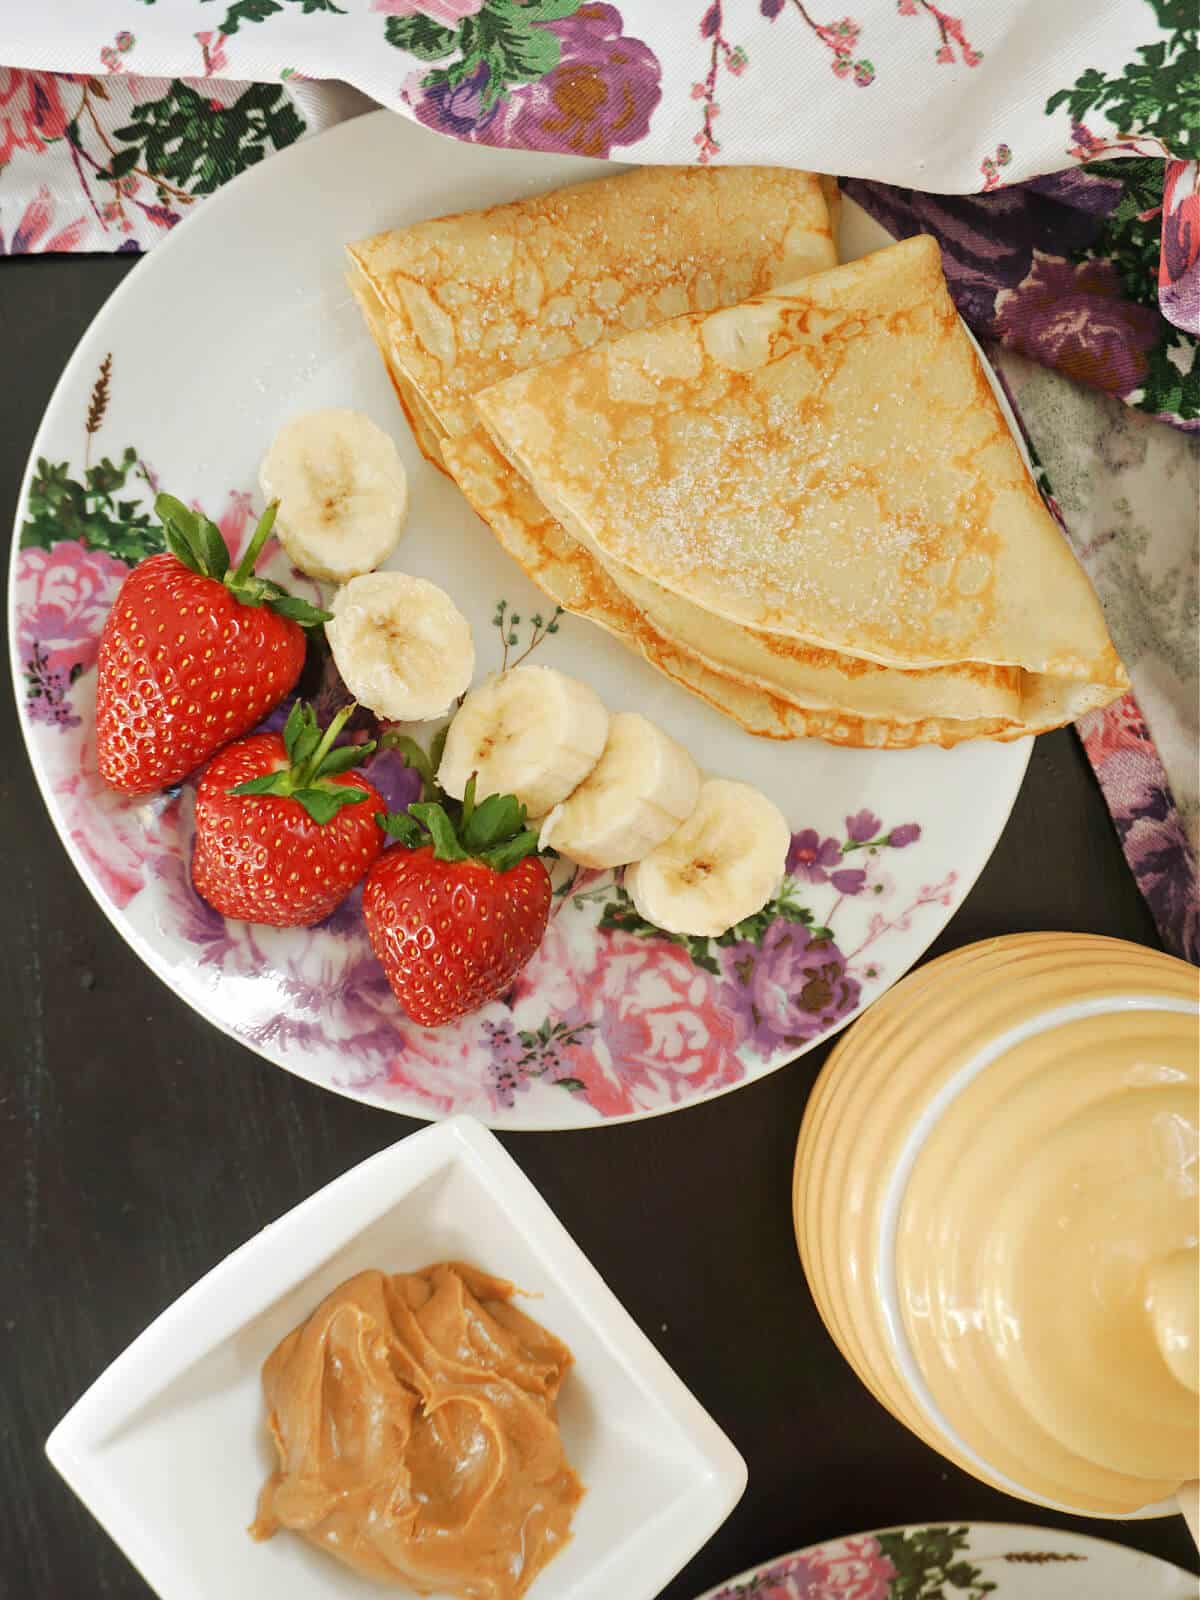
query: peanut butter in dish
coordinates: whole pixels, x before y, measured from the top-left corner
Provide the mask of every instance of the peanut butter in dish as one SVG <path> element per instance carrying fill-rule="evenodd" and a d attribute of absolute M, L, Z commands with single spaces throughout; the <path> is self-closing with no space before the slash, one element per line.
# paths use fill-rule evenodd
<path fill-rule="evenodd" d="M 513 1285 L 454 1261 L 403 1275 L 364 1271 L 334 1290 L 270 1355 L 263 1367 L 264 1395 L 280 1464 L 261 1490 L 252 1537 L 268 1539 L 280 1528 L 292 1529 L 363 1576 L 390 1581 L 418 1594 L 446 1593 L 472 1600 L 517 1600 L 570 1537 L 570 1522 L 584 1490 L 565 1456 L 555 1414 L 558 1391 L 573 1359 L 566 1346 L 511 1304 Z"/>

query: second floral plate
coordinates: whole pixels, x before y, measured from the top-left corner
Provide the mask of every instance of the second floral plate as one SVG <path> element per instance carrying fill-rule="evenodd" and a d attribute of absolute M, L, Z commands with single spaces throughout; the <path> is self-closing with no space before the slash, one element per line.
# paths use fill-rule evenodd
<path fill-rule="evenodd" d="M 735 1088 L 781 1066 L 845 1023 L 905 972 L 938 933 L 977 877 L 1007 820 L 1028 760 L 1029 742 L 886 753 L 756 739 L 651 670 L 589 623 L 554 612 L 472 514 L 454 486 L 420 458 L 343 277 L 343 243 L 393 225 L 510 198 L 608 171 L 601 163 L 447 143 L 420 126 L 379 112 L 293 147 L 221 191 L 145 261 L 99 315 L 63 375 L 38 434 L 19 508 L 9 604 L 13 663 L 32 762 L 65 847 L 118 931 L 177 994 L 232 1036 L 298 1075 L 365 1102 L 426 1119 L 466 1111 L 499 1128 L 562 1128 L 662 1113 Z M 558 872 L 553 917 L 542 947 L 505 999 L 436 1032 L 406 1023 L 368 946 L 355 896 L 315 930 L 272 930 L 224 920 L 197 897 L 190 882 L 192 784 L 140 804 L 119 799 L 97 777 L 94 739 L 95 665 L 102 620 L 130 566 L 159 546 L 151 505 L 158 482 L 216 519 L 235 557 L 251 535 L 259 458 L 286 417 L 328 405 L 364 410 L 397 439 L 411 477 L 411 516 L 393 564 L 443 585 L 472 624 L 481 674 L 530 653 L 590 683 L 611 709 L 640 709 L 687 746 L 710 771 L 754 783 L 784 808 L 794 835 L 781 894 L 735 935 L 676 942 L 644 924 L 613 874 Z M 413 798 L 414 775 L 390 752 L 375 759 L 369 773 L 395 806 Z M 841 249 L 847 259 L 876 246 L 863 214 L 847 204 Z"/>
<path fill-rule="evenodd" d="M 971 1525 L 907 1526 L 863 1534 L 809 1547 L 744 1573 L 703 1596 L 703 1600 L 896 1600 L 1061 1600 L 1197 1600 L 1197 1579 L 1183 1569 L 1122 1545 L 1055 1529 L 979 1522 Z"/>

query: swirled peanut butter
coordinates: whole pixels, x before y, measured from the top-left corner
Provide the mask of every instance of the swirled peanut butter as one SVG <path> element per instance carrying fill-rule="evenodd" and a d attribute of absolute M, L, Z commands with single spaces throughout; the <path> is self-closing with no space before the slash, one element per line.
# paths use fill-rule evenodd
<path fill-rule="evenodd" d="M 393 1581 L 419 1594 L 448 1593 L 474 1600 L 516 1600 L 564 1544 L 583 1488 L 565 1458 L 556 1418 L 556 1396 L 573 1359 L 567 1347 L 511 1304 L 512 1285 L 462 1263 L 444 1263 L 409 1274 L 359 1273 L 328 1296 L 304 1323 L 280 1343 L 263 1366 L 263 1387 L 279 1464 L 263 1488 L 251 1534 L 265 1540 L 282 1527 L 292 1529 L 363 1576 Z"/>

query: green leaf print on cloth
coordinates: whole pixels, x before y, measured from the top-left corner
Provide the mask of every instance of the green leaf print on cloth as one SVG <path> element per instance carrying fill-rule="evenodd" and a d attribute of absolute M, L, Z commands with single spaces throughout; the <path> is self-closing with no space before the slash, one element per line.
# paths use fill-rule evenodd
<path fill-rule="evenodd" d="M 1118 182 L 1123 186 L 1120 200 L 1108 217 L 1103 235 L 1104 252 L 1116 268 L 1126 297 L 1156 309 L 1158 304 L 1157 281 L 1159 261 L 1164 169 L 1162 161 L 1156 158 L 1127 158 L 1089 164 L 1088 171 L 1091 176 Z"/>
<path fill-rule="evenodd" d="M 237 33 L 242 23 L 260 23 L 285 10 L 284 0 L 235 0 L 228 8 L 219 28 L 219 33 L 229 36 Z M 331 0 L 287 0 L 287 5 L 298 6 L 301 14 L 306 15 L 321 12 L 345 15 L 345 11 Z"/>
<path fill-rule="evenodd" d="M 1165 37 L 1138 48 L 1135 60 L 1126 64 L 1119 75 L 1108 77 L 1094 67 L 1084 71 L 1069 89 L 1058 90 L 1046 103 L 1047 116 L 1066 106 L 1072 119 L 1072 154 L 1084 160 L 1115 149 L 1131 148 L 1131 141 L 1155 141 L 1162 153 L 1181 158 L 1200 158 L 1200 13 L 1194 0 L 1147 0 Z M 1097 136 L 1084 119 L 1101 114 L 1116 131 L 1115 141 Z"/>
<path fill-rule="evenodd" d="M 444 25 L 425 15 L 418 13 L 407 16 L 388 16 L 385 28 L 385 36 L 389 44 L 405 51 L 422 61 L 435 61 L 444 59 L 454 53 L 458 47 L 459 35 L 455 29 Z"/>
<path fill-rule="evenodd" d="M 198 194 L 208 194 L 240 172 L 262 160 L 269 150 L 293 143 L 304 132 L 304 124 L 281 86 L 263 83 L 250 85 L 230 106 L 216 105 L 187 84 L 176 80 L 165 97 L 134 106 L 130 124 L 116 129 L 113 137 L 127 147 L 114 160 L 133 158 L 129 165 L 140 164 L 156 175 Z"/>
<path fill-rule="evenodd" d="M 661 98 L 661 67 L 647 43 L 625 33 L 622 13 L 613 5 L 582 0 L 439 0 L 415 13 L 406 0 L 381 0 L 381 8 L 391 11 L 384 28 L 387 41 L 430 68 L 405 85 L 404 100 L 419 121 L 443 133 L 474 142 L 604 157 L 616 146 L 635 145 L 649 133 L 651 117 Z"/>
<path fill-rule="evenodd" d="M 458 58 L 450 66 L 437 68 L 423 80 L 423 86 L 432 89 L 443 86 L 453 89 L 478 78 L 480 111 L 489 112 L 509 89 L 541 79 L 558 67 L 562 51 L 561 38 L 543 24 L 570 16 L 579 10 L 581 0 L 487 0 L 477 10 L 462 16 L 456 27 L 446 26 L 423 13 L 388 17 L 384 33 L 389 43 L 424 61 L 441 61 L 456 53 Z"/>

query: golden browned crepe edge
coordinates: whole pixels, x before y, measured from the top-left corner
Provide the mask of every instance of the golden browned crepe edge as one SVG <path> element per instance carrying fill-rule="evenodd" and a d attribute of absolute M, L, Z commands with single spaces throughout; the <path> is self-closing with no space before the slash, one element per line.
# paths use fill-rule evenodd
<path fill-rule="evenodd" d="M 1129 682 L 1108 634 L 1094 590 L 1038 495 L 977 353 L 963 330 L 945 288 L 937 245 L 920 236 L 841 267 L 756 296 L 735 308 L 689 314 L 502 381 L 475 396 L 477 410 L 499 448 L 564 522 L 574 520 L 603 558 L 628 567 L 692 604 L 761 633 L 779 632 L 805 643 L 908 671 L 965 659 L 1083 684 L 1065 721 L 1084 705 L 1104 704 L 1126 690 Z M 624 350 L 635 364 L 648 344 L 661 345 L 675 330 L 698 329 L 716 319 L 784 307 L 787 320 L 805 326 L 804 304 L 825 310 L 818 286 L 832 305 L 845 298 L 853 309 L 856 277 L 840 278 L 871 262 L 877 277 L 882 256 L 908 249 L 907 268 L 935 302 L 939 321 L 964 345 L 974 380 L 977 409 L 993 425 L 991 442 L 1001 449 L 1013 480 L 1004 484 L 1006 492 L 1015 493 L 1026 514 L 1044 529 L 1044 564 L 1052 569 L 1074 627 L 1076 614 L 1087 614 L 1078 629 L 1088 640 L 1088 655 L 1048 651 L 1038 668 L 1013 651 L 955 657 L 926 650 L 907 658 L 898 651 L 884 651 L 876 638 L 867 643 L 832 636 L 768 609 L 751 621 L 740 604 L 731 609 L 717 585 L 695 577 L 703 562 L 678 572 L 648 569 L 634 543 L 610 546 L 602 526 L 591 527 L 585 503 L 576 503 L 578 485 L 552 483 L 544 450 L 531 451 L 517 417 L 535 412 L 542 416 L 543 437 L 561 438 L 557 416 L 540 410 L 536 396 L 548 398 L 563 393 L 571 374 L 601 363 L 609 379 Z M 600 463 L 581 482 L 585 500 L 602 480 L 611 501 L 610 484 Z M 778 360 L 773 337 L 769 355 L 745 365 L 755 371 Z M 1030 606 L 1009 607 L 1012 618 L 1028 613 Z"/>
<path fill-rule="evenodd" d="M 778 635 L 759 635 L 755 641 L 800 666 L 827 663 L 852 680 L 859 674 L 878 674 L 877 687 L 908 691 L 904 696 L 925 694 L 930 702 L 921 710 L 900 706 L 889 710 L 816 705 L 788 689 L 786 685 L 709 653 L 692 638 L 682 636 L 658 607 L 641 601 L 642 584 L 627 585 L 627 576 L 611 562 L 600 562 L 619 588 L 623 590 L 654 631 L 719 674 L 792 703 L 808 713 L 828 710 L 838 715 L 875 720 L 947 725 L 952 728 L 969 723 L 1012 727 L 1015 735 L 1060 726 L 1111 702 L 1124 691 L 1113 686 L 1092 684 L 1072 678 L 1057 679 L 1012 668 L 965 662 L 956 667 L 904 670 L 805 645 Z M 1003 691 L 992 705 L 986 704 L 993 689 Z M 961 710 L 946 705 L 958 694 Z M 740 630 L 753 638 L 753 630 Z"/>
<path fill-rule="evenodd" d="M 791 639 L 729 624 L 590 550 L 586 551 L 611 577 L 655 631 L 717 673 L 787 701 L 802 710 L 902 723 L 946 719 L 953 723 L 983 721 L 1020 724 L 1022 676 L 1018 669 L 967 662 L 935 668 L 903 670 Z M 757 654 L 738 663 L 726 649 L 713 650 L 714 634 L 731 634 Z M 785 680 L 789 667 L 810 678 L 810 683 L 793 689 Z M 569 534 L 586 547 L 579 530 L 564 523 Z M 856 698 L 868 700 L 877 696 L 877 704 L 853 704 Z"/>
<path fill-rule="evenodd" d="M 469 435 L 444 442 L 445 466 L 479 516 L 489 526 L 503 549 L 547 596 L 565 610 L 598 624 L 671 680 L 739 724 L 751 735 L 782 741 L 813 736 L 831 744 L 863 748 L 907 749 L 930 744 L 948 747 L 974 737 L 1017 739 L 1034 730 L 997 720 L 964 720 L 953 725 L 935 719 L 896 723 L 798 707 L 772 693 L 713 670 L 656 630 L 587 552 L 536 499 L 528 484 L 505 463 L 513 477 L 512 492 L 504 503 L 481 500 L 468 458 L 474 439 Z"/>
<path fill-rule="evenodd" d="M 673 636 L 624 595 L 610 576 L 604 575 L 609 597 L 606 606 L 566 606 L 599 622 L 628 643 L 634 626 L 633 643 L 640 653 L 680 684 L 723 710 L 730 711 L 730 685 L 738 686 L 736 718 L 751 731 L 767 737 L 791 738 L 811 734 L 844 742 L 903 747 L 919 742 L 951 743 L 978 735 L 1021 737 L 1030 731 L 1057 725 L 1087 707 L 1078 701 L 1070 706 L 1029 703 L 1034 721 L 1017 723 L 1010 719 L 950 718 L 953 732 L 948 734 L 939 718 L 911 718 L 902 726 L 917 737 L 910 739 L 889 720 L 803 706 L 773 691 L 769 684 L 709 658 Z M 397 396 L 423 453 L 443 472 L 444 432 L 424 403 L 418 387 L 403 370 L 387 334 L 386 308 L 352 249 L 350 281 L 387 366 Z M 835 180 L 821 176 L 819 182 L 833 228 L 841 198 Z M 593 556 L 561 529 L 562 539 L 575 547 L 575 558 L 597 568 Z M 531 571 L 529 575 L 562 604 L 561 594 Z M 510 555 L 525 566 L 513 543 L 495 532 Z M 1088 705 L 1114 698 L 1119 688 L 1106 695 L 1092 692 Z M 624 626 L 613 624 L 618 614 L 624 618 Z M 833 650 L 844 662 L 855 659 Z"/>
<path fill-rule="evenodd" d="M 346 281 L 362 313 L 370 333 L 382 358 L 394 391 L 421 453 L 440 471 L 446 472 L 441 457 L 442 432 L 417 391 L 393 357 L 388 331 L 386 311 L 373 284 L 358 262 L 351 256 Z"/>
<path fill-rule="evenodd" d="M 791 277 L 832 266 L 837 260 L 828 179 L 801 170 L 776 167 L 724 168 L 645 166 L 578 182 L 491 206 L 418 221 L 346 245 L 351 275 L 369 286 L 381 313 L 389 365 L 418 395 L 440 434 L 459 434 L 474 426 L 472 393 L 512 372 L 705 303 L 703 282 L 713 266 L 731 270 L 750 256 L 721 255 L 710 242 L 730 225 L 720 215 L 727 188 L 741 190 L 734 225 L 760 228 L 751 274 L 734 295 L 713 293 L 711 304 L 726 304 Z M 430 272 L 426 255 L 461 250 L 463 228 L 488 229 L 487 240 L 511 239 L 520 265 L 508 262 L 502 272 L 480 269 L 470 286 L 473 301 L 483 300 L 502 284 L 515 325 L 552 327 L 547 348 L 507 366 L 500 358 L 462 384 L 451 382 L 446 373 L 461 367 L 463 307 L 447 309 L 433 293 L 443 283 L 461 284 L 462 272 Z M 540 281 L 548 262 L 522 243 L 547 218 L 571 243 L 563 282 L 541 290 L 596 289 L 601 282 L 634 283 L 634 291 L 618 295 L 609 325 L 590 310 L 557 326 L 520 306 L 516 280 L 529 266 Z M 640 276 L 626 265 L 586 275 L 587 247 L 597 226 L 602 239 L 624 230 L 627 253 L 635 262 L 644 225 L 630 227 L 628 218 L 658 214 L 679 248 L 671 257 L 672 279 L 660 282 L 642 266 Z M 417 314 L 455 345 L 449 370 L 415 324 Z M 673 291 L 677 302 L 634 317 L 633 303 Z M 746 188 L 766 190 L 757 207 L 760 223 Z M 468 344 L 474 366 L 480 366 L 478 336 Z M 690 271 L 686 293 L 673 281 Z M 589 319 L 598 326 L 588 335 L 581 330 Z M 766 230 L 773 227 L 779 236 L 768 244 Z"/>
<path fill-rule="evenodd" d="M 427 411 L 419 392 L 389 364 L 388 370 L 396 395 L 422 454 L 442 473 L 446 471 L 442 457 L 442 447 L 445 436 L 438 427 L 436 421 Z"/>

